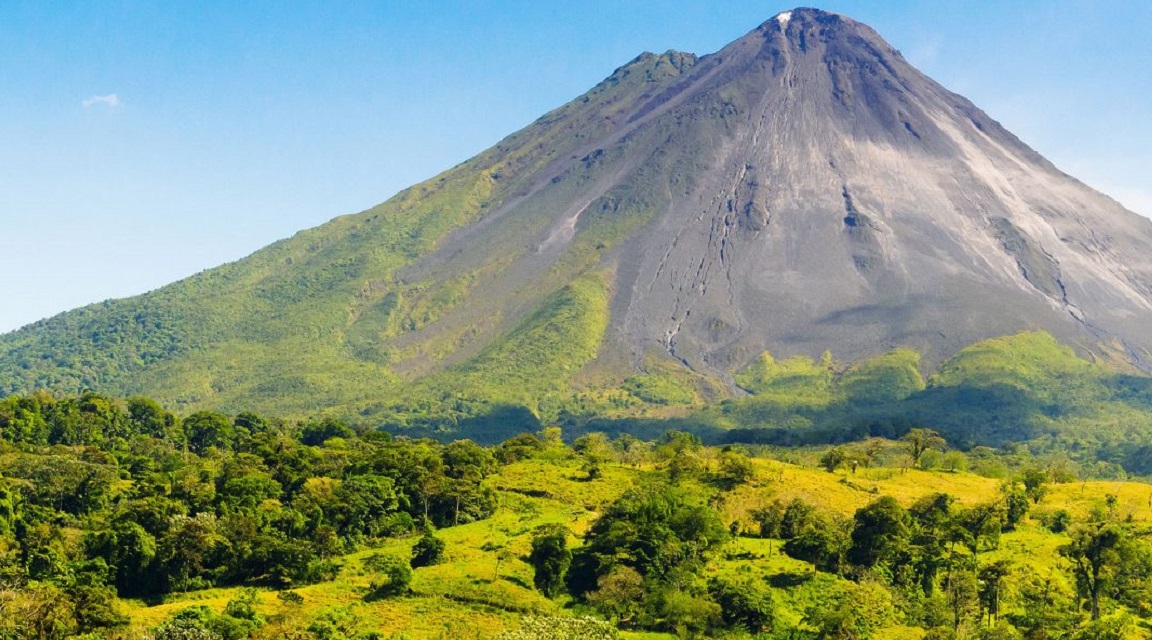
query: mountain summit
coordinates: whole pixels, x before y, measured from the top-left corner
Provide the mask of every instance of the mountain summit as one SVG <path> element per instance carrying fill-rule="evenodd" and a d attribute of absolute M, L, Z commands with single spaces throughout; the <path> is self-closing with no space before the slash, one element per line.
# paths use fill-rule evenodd
<path fill-rule="evenodd" d="M 762 354 L 833 354 L 847 362 L 906 346 L 923 353 L 927 368 L 980 339 L 1040 328 L 1085 351 L 1149 369 L 1152 344 L 1152 223 L 1063 173 L 968 101 L 921 74 L 873 30 L 844 16 L 809 8 L 780 13 L 713 55 L 644 53 L 580 96 L 476 157 L 363 213 L 342 217 L 229 264 L 142 296 L 78 309 L 0 337 L 0 391 L 101 389 L 119 393 L 145 392 L 186 406 L 259 407 L 305 411 L 332 405 L 357 410 L 417 389 L 544 404 L 575 389 L 614 384 L 640 372 L 671 371 L 709 381 L 716 393 L 735 392 L 732 374 Z"/>
<path fill-rule="evenodd" d="M 827 347 L 850 359 L 900 345 L 920 348 L 937 360 L 978 339 L 1028 328 L 1044 328 L 1069 341 L 1089 345 L 1118 340 L 1135 360 L 1144 362 L 1152 333 L 1151 223 L 1066 176 L 964 98 L 950 92 L 913 68 L 871 29 L 844 17 L 815 10 L 786 11 L 694 67 L 690 74 L 643 108 L 631 136 L 642 137 L 645 130 L 670 130 L 669 144 L 657 144 L 662 153 L 687 152 L 704 166 L 692 176 L 693 185 L 661 202 L 659 219 L 629 241 L 618 272 L 630 274 L 617 297 L 616 325 L 627 349 L 659 339 L 666 352 L 696 369 L 727 370 L 761 350 L 815 352 Z M 681 136 L 707 136 L 707 144 L 681 143 Z M 704 108 L 712 116 L 684 125 Z"/>

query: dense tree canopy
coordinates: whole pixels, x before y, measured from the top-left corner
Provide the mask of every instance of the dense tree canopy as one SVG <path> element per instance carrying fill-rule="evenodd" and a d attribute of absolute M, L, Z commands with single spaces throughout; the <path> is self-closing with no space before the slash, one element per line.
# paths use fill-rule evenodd
<path fill-rule="evenodd" d="M 59 400 L 43 394 L 0 400 L 0 580 L 34 581 L 40 590 L 21 592 L 37 599 L 58 588 L 70 609 L 61 609 L 59 628 L 82 633 L 123 623 L 107 605 L 115 595 L 141 597 L 225 585 L 265 585 L 282 588 L 330 579 L 338 568 L 336 558 L 360 544 L 414 531 L 418 522 L 449 524 L 487 517 L 495 506 L 491 491 L 481 485 L 496 466 L 490 451 L 465 440 L 445 445 L 429 441 L 394 440 L 382 434 L 360 437 L 344 424 L 330 420 L 292 425 L 246 412 L 233 418 L 217 412 L 197 412 L 181 420 L 148 398 L 113 399 L 92 393 Z M 167 632 L 170 636 L 194 623 L 174 621 Z"/>
<path fill-rule="evenodd" d="M 1056 462 L 1043 464 L 1019 451 L 965 453 L 975 466 L 996 475 L 986 493 L 955 496 L 919 488 L 887 497 L 868 485 L 879 477 L 957 479 L 972 477 L 907 469 L 908 441 L 845 443 L 836 454 L 870 462 L 872 470 L 813 472 L 819 486 L 851 494 L 855 510 L 834 508 L 818 491 L 798 491 L 762 450 L 707 448 L 687 432 L 671 432 L 655 443 L 585 434 L 568 448 L 557 429 L 516 437 L 491 449 L 468 441 L 411 440 L 328 419 L 291 423 L 246 412 L 235 416 L 202 411 L 181 419 L 147 398 L 114 399 L 91 393 L 65 400 L 39 394 L 0 402 L 0 638 L 112 637 L 124 623 L 117 597 L 159 599 L 210 587 L 231 587 L 228 608 L 188 607 L 151 631 L 154 638 L 374 638 L 358 632 L 355 617 L 312 620 L 303 635 L 275 635 L 278 622 L 263 619 L 249 586 L 276 589 L 285 603 L 300 597 L 291 589 L 334 578 L 359 580 L 355 597 L 388 604 L 420 597 L 428 576 L 462 572 L 461 559 L 495 553 L 496 571 L 488 564 L 465 579 L 496 594 L 518 589 L 539 599 L 550 597 L 611 622 L 580 624 L 611 636 L 615 627 L 701 637 L 867 638 L 895 624 L 926 629 L 926 638 L 1086 638 L 1131 636 L 1152 613 L 1152 556 L 1144 521 L 1131 519 L 1131 501 L 1112 489 L 1091 508 L 1051 502 L 1075 475 Z M 1039 572 L 1019 561 L 1020 542 L 1037 538 L 1062 555 L 1051 571 Z M 479 530 L 492 537 L 480 548 L 452 545 Z M 785 452 L 815 468 L 828 451 Z M 440 531 L 490 517 L 501 504 L 500 517 L 483 524 Z M 502 602 L 465 594 L 485 607 L 500 608 Z M 921 453 L 921 466 L 930 466 L 930 447 Z M 540 503 L 556 508 L 541 517 Z"/>

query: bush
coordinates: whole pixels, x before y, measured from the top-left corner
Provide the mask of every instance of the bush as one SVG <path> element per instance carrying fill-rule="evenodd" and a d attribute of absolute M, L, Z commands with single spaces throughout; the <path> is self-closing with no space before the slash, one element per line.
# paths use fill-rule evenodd
<path fill-rule="evenodd" d="M 397 512 L 388 515 L 383 518 L 380 523 L 380 534 L 386 537 L 398 537 L 413 533 L 417 528 L 416 522 L 411 515 L 405 512 Z"/>
<path fill-rule="evenodd" d="M 277 599 L 281 602 L 287 605 L 299 606 L 303 604 L 305 598 L 293 591 L 282 591 L 277 593 Z"/>
<path fill-rule="evenodd" d="M 327 559 L 313 559 L 308 564 L 303 574 L 299 575 L 299 582 L 303 584 L 312 584 L 334 580 L 342 567 L 341 563 Z"/>
<path fill-rule="evenodd" d="M 733 628 L 739 628 L 755 634 L 770 628 L 773 624 L 775 617 L 774 603 L 770 592 L 761 585 L 751 581 L 738 583 L 725 580 L 713 579 L 709 585 L 709 593 L 721 608 L 721 616 L 726 626 Z"/>
<path fill-rule="evenodd" d="M 1038 518 L 1044 526 L 1054 533 L 1061 533 L 1067 531 L 1071 524 L 1073 519 L 1070 513 L 1062 508 L 1054 511 L 1049 511 L 1037 514 Z"/>
<path fill-rule="evenodd" d="M 821 601 L 806 610 L 803 622 L 817 629 L 820 638 L 870 638 L 880 629 L 895 622 L 897 614 L 889 592 L 883 586 L 873 583 L 841 585 L 827 593 L 821 594 Z"/>
<path fill-rule="evenodd" d="M 655 602 L 659 618 L 663 621 L 664 630 L 676 633 L 680 637 L 698 637 L 718 627 L 722 614 L 720 606 L 705 594 L 700 595 L 673 587 L 669 587 L 656 595 Z"/>
<path fill-rule="evenodd" d="M 497 636 L 497 640 L 616 640 L 620 637 L 617 629 L 607 622 L 587 617 L 561 617 L 557 616 L 541 617 L 529 616 L 522 619 L 520 629 L 515 631 L 506 631 Z"/>
<path fill-rule="evenodd" d="M 375 574 L 371 582 L 365 599 L 371 601 L 408 593 L 412 577 L 412 570 L 409 563 L 393 555 L 376 553 L 364 559 L 363 564 L 365 569 Z"/>
<path fill-rule="evenodd" d="M 150 640 L 243 640 L 263 624 L 263 620 L 256 616 L 252 606 L 255 601 L 255 592 L 250 590 L 241 594 L 239 598 L 228 603 L 224 614 L 217 614 L 203 604 L 187 608 L 177 613 L 168 621 L 153 629 L 147 637 Z"/>
<path fill-rule="evenodd" d="M 417 568 L 439 564 L 444 560 L 443 556 L 447 544 L 441 539 L 434 536 L 430 531 L 426 531 L 413 548 L 410 565 L 413 569 Z"/>

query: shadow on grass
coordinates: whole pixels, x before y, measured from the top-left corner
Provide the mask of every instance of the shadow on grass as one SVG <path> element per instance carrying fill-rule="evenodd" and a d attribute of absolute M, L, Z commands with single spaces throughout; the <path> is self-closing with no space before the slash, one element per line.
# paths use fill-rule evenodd
<path fill-rule="evenodd" d="M 513 584 L 520 587 L 531 591 L 534 587 L 526 582 L 526 581 L 516 576 L 500 576 L 500 579 Z"/>
<path fill-rule="evenodd" d="M 790 572 L 782 572 L 770 576 L 768 580 L 770 585 L 774 588 L 792 588 L 804 584 L 813 579 L 816 573 L 806 572 L 802 573 Z"/>

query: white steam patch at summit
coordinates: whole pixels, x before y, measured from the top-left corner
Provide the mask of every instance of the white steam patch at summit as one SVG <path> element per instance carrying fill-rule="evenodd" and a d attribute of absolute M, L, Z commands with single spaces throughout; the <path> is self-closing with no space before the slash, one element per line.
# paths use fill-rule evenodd
<path fill-rule="evenodd" d="M 792 11 L 786 11 L 777 15 L 776 18 L 782 29 L 786 28 L 792 16 Z"/>

